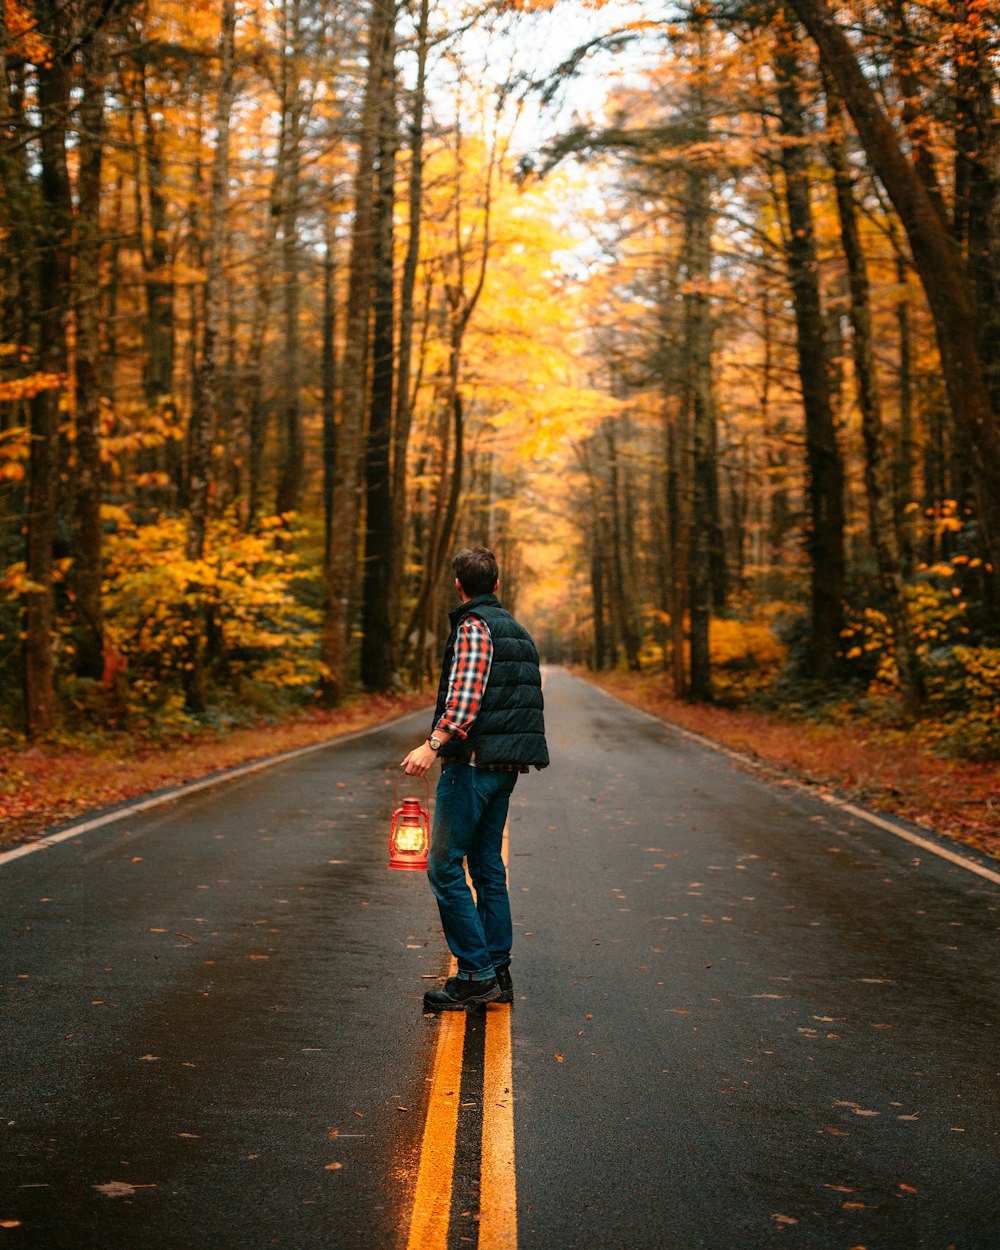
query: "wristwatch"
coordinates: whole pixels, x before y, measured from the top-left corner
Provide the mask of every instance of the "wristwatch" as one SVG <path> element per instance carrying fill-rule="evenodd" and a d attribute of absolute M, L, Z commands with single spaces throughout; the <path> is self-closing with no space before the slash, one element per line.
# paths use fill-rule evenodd
<path fill-rule="evenodd" d="M 432 735 L 428 740 L 428 744 L 431 750 L 436 752 L 440 750 L 443 744 L 437 736 L 432 734 Z"/>

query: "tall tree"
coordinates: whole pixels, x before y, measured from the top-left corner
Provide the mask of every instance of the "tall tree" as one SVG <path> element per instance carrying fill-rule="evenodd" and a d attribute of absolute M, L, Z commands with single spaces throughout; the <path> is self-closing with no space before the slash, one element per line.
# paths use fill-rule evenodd
<path fill-rule="evenodd" d="M 201 561 L 204 556 L 212 483 L 212 449 L 219 418 L 220 373 L 218 356 L 221 350 L 224 326 L 223 272 L 230 149 L 230 128 L 235 88 L 235 34 L 237 18 L 235 0 L 222 0 L 220 33 L 218 43 L 219 77 L 214 121 L 215 141 L 211 175 L 206 236 L 206 270 L 204 296 L 204 321 L 195 408 L 192 412 L 190 431 L 189 509 L 186 552 L 188 560 Z M 188 684 L 188 703 L 193 711 L 204 710 L 205 614 L 195 613 Z"/>
<path fill-rule="evenodd" d="M 787 0 L 815 42 L 821 58 L 837 84 L 871 164 L 890 197 L 908 236 L 913 261 L 933 314 L 943 373 L 952 411 L 975 453 L 971 463 L 976 485 L 978 511 L 991 564 L 995 600 L 1000 602 L 1000 424 L 991 398 L 979 342 L 979 330 L 969 278 L 946 225 L 918 172 L 913 168 L 852 47 L 825 0 Z"/>
<path fill-rule="evenodd" d="M 844 543 L 844 471 L 837 435 L 830 385 L 830 369 L 820 290 L 818 262 L 809 181 L 809 137 L 798 85 L 802 75 L 793 30 L 778 31 L 779 42 L 775 62 L 782 142 L 781 153 L 788 227 L 786 250 L 789 278 L 794 298 L 798 368 L 805 414 L 810 522 L 808 541 L 811 565 L 810 659 L 813 673 L 822 680 L 830 677 L 836 664 L 843 629 L 846 562 Z"/>
<path fill-rule="evenodd" d="M 102 538 L 101 508 L 102 480 L 100 425 L 101 407 L 100 264 L 102 239 L 100 218 L 101 178 L 105 139 L 105 97 L 108 62 L 108 37 L 94 6 L 88 14 L 91 28 L 83 34 L 80 120 L 76 268 L 76 405 L 75 409 L 76 507 L 76 539 L 72 574 L 76 616 L 76 670 L 82 675 L 95 679 L 103 673 Z"/>
<path fill-rule="evenodd" d="M 344 696 L 350 676 L 351 647 L 360 508 L 361 459 L 363 452 L 368 370 L 368 345 L 372 298 L 372 259 L 375 162 L 381 117 L 384 80 L 382 60 L 388 33 L 395 23 L 395 0 L 371 0 L 367 31 L 367 69 L 360 117 L 353 200 L 354 214 L 352 225 L 342 378 L 341 417 L 336 446 L 336 488 L 333 502 L 331 532 L 324 587 L 324 615 L 321 654 L 323 668 L 322 691 L 325 704 L 336 705 Z"/>
<path fill-rule="evenodd" d="M 65 375 L 68 367 L 68 311 L 72 303 L 71 264 L 73 205 L 67 154 L 67 132 L 70 125 L 73 33 L 63 21 L 59 6 L 51 0 L 39 0 L 33 13 L 37 28 L 48 44 L 49 58 L 37 69 L 41 200 L 36 247 L 38 303 L 36 368 L 47 375 Z M 30 400 L 30 432 L 29 491 L 26 533 L 26 571 L 28 583 L 24 596 L 24 701 L 26 733 L 33 738 L 53 729 L 57 710 L 54 683 L 54 608 L 53 568 L 60 469 L 59 426 L 59 391 L 45 386 Z"/>
<path fill-rule="evenodd" d="M 828 150 L 833 171 L 843 250 L 848 274 L 853 356 L 858 402 L 861 413 L 865 459 L 864 476 L 870 535 L 893 635 L 894 653 L 901 691 L 907 712 L 912 716 L 919 712 L 924 696 L 924 687 L 906 602 L 894 506 L 891 464 L 884 425 L 874 351 L 867 265 L 860 234 L 853 186 L 841 132 L 838 97 L 828 82 L 826 89 L 829 127 Z"/>
<path fill-rule="evenodd" d="M 383 73 L 374 212 L 373 265 L 374 274 L 371 396 L 365 456 L 365 529 L 362 602 L 361 680 L 369 689 L 386 690 L 391 684 L 395 662 L 395 627 L 391 603 L 396 588 L 392 579 L 396 568 L 393 553 L 403 540 L 394 528 L 393 481 L 392 477 L 395 321 L 395 265 L 394 242 L 395 182 L 397 138 L 395 50 L 395 25 L 388 25 L 381 55 Z"/>

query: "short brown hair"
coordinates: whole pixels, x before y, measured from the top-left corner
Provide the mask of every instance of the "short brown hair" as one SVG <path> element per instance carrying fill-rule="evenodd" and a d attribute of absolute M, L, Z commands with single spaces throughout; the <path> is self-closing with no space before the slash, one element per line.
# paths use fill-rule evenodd
<path fill-rule="evenodd" d="M 470 596 L 490 594 L 496 587 L 499 576 L 498 564 L 494 553 L 486 547 L 478 546 L 461 550 L 452 560 L 453 570 L 465 593 Z"/>

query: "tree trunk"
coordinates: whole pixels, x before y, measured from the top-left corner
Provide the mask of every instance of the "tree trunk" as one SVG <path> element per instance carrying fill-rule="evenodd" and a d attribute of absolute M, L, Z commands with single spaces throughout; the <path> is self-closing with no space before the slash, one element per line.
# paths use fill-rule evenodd
<path fill-rule="evenodd" d="M 365 461 L 365 532 L 362 607 L 361 680 L 368 689 L 383 691 L 390 689 L 395 666 L 394 580 L 394 555 L 403 539 L 394 529 L 393 484 L 392 477 L 395 307 L 394 258 L 395 167 L 397 149 L 394 26 L 388 25 L 382 52 L 383 80 L 373 247 L 374 282 L 371 399 Z"/>
<path fill-rule="evenodd" d="M 785 40 L 775 59 L 783 145 L 781 158 L 784 174 L 788 220 L 787 263 L 795 308 L 798 366 L 805 415 L 810 519 L 808 543 L 811 566 L 811 609 L 810 654 L 812 675 L 828 682 L 832 677 L 841 644 L 846 567 L 844 543 L 844 474 L 832 406 L 809 184 L 807 136 L 803 109 L 797 87 L 801 72 L 790 32 L 779 36 Z"/>
<path fill-rule="evenodd" d="M 206 274 L 204 294 L 204 321 L 201 358 L 198 372 L 197 401 L 192 412 L 190 438 L 189 507 L 186 553 L 188 560 L 201 561 L 204 557 L 212 478 L 212 448 L 219 417 L 219 370 L 217 358 L 224 330 L 223 269 L 229 160 L 230 120 L 233 106 L 236 14 L 235 0 L 223 0 L 218 48 L 220 75 L 214 124 L 215 142 L 211 176 L 206 237 Z M 194 712 L 205 710 L 204 659 L 206 639 L 205 614 L 197 611 L 194 625 L 187 690 L 188 707 Z"/>
<path fill-rule="evenodd" d="M 896 255 L 896 280 L 901 292 L 896 307 L 898 339 L 897 391 L 898 395 L 898 424 L 894 479 L 897 530 L 899 534 L 903 572 L 908 576 L 913 569 L 916 532 L 913 513 L 916 502 L 914 477 L 915 465 L 915 446 L 913 414 L 912 354 L 908 293 L 906 289 L 908 267 L 902 255 Z"/>
<path fill-rule="evenodd" d="M 323 503 L 324 533 L 324 568 L 329 563 L 332 544 L 333 506 L 336 482 L 337 436 L 336 282 L 335 226 L 333 210 L 327 210 L 325 224 L 325 245 L 323 267 L 322 359 Z"/>
<path fill-rule="evenodd" d="M 619 456 L 612 423 L 608 420 L 604 425 L 604 435 L 608 473 L 608 490 L 610 514 L 610 564 L 612 579 L 611 609 L 616 618 L 628 668 L 637 673 L 640 668 L 639 652 L 640 644 L 633 617 L 630 588 L 635 581 L 633 568 L 626 573 L 624 560 L 626 553 L 633 561 L 636 553 L 624 541 Z"/>
<path fill-rule="evenodd" d="M 684 253 L 686 276 L 685 309 L 685 405 L 690 415 L 692 482 L 691 509 L 688 530 L 689 663 L 688 699 L 709 702 L 713 697 L 709 640 L 711 609 L 713 504 L 717 504 L 717 468 L 714 454 L 715 436 L 715 414 L 711 383 L 712 344 L 710 296 L 712 223 L 709 173 L 696 163 L 690 165 L 686 176 Z"/>
<path fill-rule="evenodd" d="M 71 65 L 60 44 L 58 11 L 48 1 L 37 10 L 39 27 L 52 47 L 51 61 L 38 67 L 42 217 L 38 227 L 38 282 L 39 304 L 37 369 L 42 372 L 65 375 L 67 368 L 67 312 L 72 300 L 70 255 L 73 211 L 67 159 L 66 134 L 70 119 Z M 30 738 L 52 730 L 56 717 L 53 640 L 54 618 L 53 559 L 59 480 L 59 391 L 46 388 L 30 401 L 29 503 L 26 531 L 26 572 L 30 587 L 24 594 L 24 679 L 25 729 Z"/>
<path fill-rule="evenodd" d="M 283 6 L 282 104 L 283 108 L 282 126 L 284 136 L 285 176 L 282 180 L 282 282 L 284 326 L 283 380 L 281 414 L 281 450 L 275 507 L 279 515 L 294 511 L 299 507 L 304 469 L 304 451 L 300 393 L 301 348 L 300 319 L 301 289 L 299 235 L 302 125 L 304 106 L 301 96 L 301 76 L 299 68 L 302 52 L 301 0 L 291 0 Z"/>
<path fill-rule="evenodd" d="M 101 515 L 102 475 L 100 446 L 101 376 L 100 312 L 100 265 L 101 243 L 100 203 L 102 162 L 105 137 L 104 91 L 108 61 L 106 32 L 99 26 L 85 43 L 82 54 L 83 92 L 80 115 L 76 273 L 76 412 L 75 416 L 76 490 L 76 543 L 72 574 L 76 619 L 76 672 L 95 680 L 103 675 L 102 540 Z"/>
<path fill-rule="evenodd" d="M 862 418 L 862 433 L 866 456 L 864 474 L 870 533 L 892 633 L 900 690 L 907 715 L 916 716 L 923 700 L 924 689 L 905 597 L 893 503 L 892 480 L 873 351 L 868 272 L 857 221 L 853 187 L 839 130 L 841 123 L 839 101 L 827 83 L 829 140 L 828 152 L 833 173 L 843 247 L 848 276 L 857 396 Z"/>
<path fill-rule="evenodd" d="M 395 22 L 395 0 L 371 0 L 368 27 L 368 61 L 355 176 L 354 207 L 344 350 L 341 422 L 337 442 L 337 490 L 334 497 L 330 553 L 325 572 L 323 636 L 321 646 L 323 701 L 330 707 L 342 700 L 349 678 L 360 508 L 359 491 L 367 383 L 368 338 L 372 297 L 373 179 L 380 118 L 383 77 L 381 60 L 388 30 Z"/>
<path fill-rule="evenodd" d="M 836 82 L 870 161 L 893 203 L 907 233 L 915 267 L 927 295 L 935 325 L 943 373 L 954 418 L 966 433 L 974 453 L 971 466 L 975 477 L 978 511 L 992 572 L 993 597 L 1000 597 L 1000 426 L 991 401 L 978 342 L 978 325 L 968 279 L 948 232 L 928 192 L 906 156 L 850 44 L 824 0 L 787 0 L 817 45 L 822 60 Z"/>
<path fill-rule="evenodd" d="M 400 600 L 407 549 L 407 464 L 412 418 L 413 397 L 411 391 L 412 351 L 415 316 L 414 304 L 420 252 L 423 168 L 424 117 L 426 104 L 426 71 L 428 51 L 429 0 L 420 0 L 416 47 L 417 63 L 410 129 L 410 168 L 408 194 L 408 236 L 400 289 L 398 350 L 392 458 L 392 530 L 394 537 L 389 584 L 395 588 L 389 624 L 395 644 L 399 642 L 399 619 Z"/>

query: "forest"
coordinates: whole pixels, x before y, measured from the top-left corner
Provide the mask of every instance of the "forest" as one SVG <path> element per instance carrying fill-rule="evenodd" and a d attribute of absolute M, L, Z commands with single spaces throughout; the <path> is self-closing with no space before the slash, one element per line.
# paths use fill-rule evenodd
<path fill-rule="evenodd" d="M 108 731 L 158 734 L 339 706 L 359 692 L 414 691 L 436 672 L 453 595 L 449 556 L 481 542 L 498 552 L 504 601 L 526 620 L 548 661 L 661 677 L 676 699 L 917 725 L 934 748 L 969 760 L 1000 758 L 1000 21 L 991 0 L 787 0 L 680 4 L 413 0 L 4 0 L 0 8 L 0 586 L 0 741 L 8 744 Z"/>

